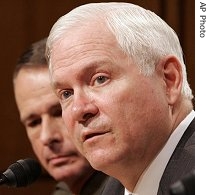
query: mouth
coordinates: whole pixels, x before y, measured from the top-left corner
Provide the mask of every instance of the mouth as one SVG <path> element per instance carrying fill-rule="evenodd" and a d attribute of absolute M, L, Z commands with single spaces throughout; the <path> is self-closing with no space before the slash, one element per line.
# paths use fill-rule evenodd
<path fill-rule="evenodd" d="M 95 132 L 97 133 L 90 133 L 83 135 L 83 139 L 82 137 L 83 142 L 85 142 L 91 140 L 91 139 L 99 137 L 104 135 L 108 133 L 109 132 L 103 132 L 99 133 Z"/>
<path fill-rule="evenodd" d="M 64 156 L 57 156 L 49 158 L 48 161 L 49 163 L 55 166 L 60 166 L 68 163 L 71 157 L 72 159 L 72 156 L 66 156 L 68 155 Z"/>

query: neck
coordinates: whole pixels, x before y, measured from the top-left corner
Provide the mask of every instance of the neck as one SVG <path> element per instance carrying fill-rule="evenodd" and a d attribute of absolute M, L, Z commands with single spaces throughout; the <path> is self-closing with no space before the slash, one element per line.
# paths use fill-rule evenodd
<path fill-rule="evenodd" d="M 192 102 L 186 99 L 184 100 L 180 103 L 179 102 L 176 106 L 172 107 L 171 112 L 173 123 L 172 131 L 174 131 L 176 128 L 181 122 L 193 109 L 193 107 Z"/>
<path fill-rule="evenodd" d="M 110 175 L 114 177 L 120 181 L 125 188 L 131 192 L 133 191 L 139 178 L 146 168 L 148 163 L 146 162 L 151 160 L 148 160 L 150 159 L 144 160 L 140 159 L 139 155 L 133 155 L 132 159 L 130 158 L 123 162 L 122 161 L 118 163 L 113 164 L 112 168 L 106 171 L 103 171 L 108 175 Z M 129 166 L 129 170 L 128 168 Z M 142 163 L 139 163 L 140 162 Z"/>

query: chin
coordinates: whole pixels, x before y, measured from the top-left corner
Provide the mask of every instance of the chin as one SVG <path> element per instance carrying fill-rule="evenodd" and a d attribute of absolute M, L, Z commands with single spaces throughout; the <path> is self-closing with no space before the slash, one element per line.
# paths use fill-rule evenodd
<path fill-rule="evenodd" d="M 91 155 L 88 157 L 87 158 L 93 168 L 100 171 L 100 170 L 104 170 L 110 163 L 109 164 L 110 159 L 107 159 L 107 156 L 105 155 L 106 156 L 102 155 Z"/>
<path fill-rule="evenodd" d="M 55 168 L 57 169 L 53 171 L 52 175 L 54 179 L 58 181 L 67 180 L 72 177 L 73 178 L 77 176 L 82 171 L 79 169 L 76 168 L 78 167 L 69 167 L 71 166 L 70 164 L 67 168 L 66 166 L 63 170 L 61 167 Z"/>
<path fill-rule="evenodd" d="M 71 176 L 72 178 L 71 174 L 70 174 L 66 172 L 57 171 L 54 173 L 50 175 L 57 181 L 63 181 L 70 178 Z"/>
<path fill-rule="evenodd" d="M 125 155 L 123 155 L 117 152 L 107 151 L 97 151 L 99 152 L 94 152 L 88 155 L 87 158 L 93 168 L 97 170 L 105 172 L 107 174 L 111 172 L 109 171 L 112 171 L 114 166 L 116 163 L 117 162 L 122 162 L 124 158 L 125 160 Z"/>

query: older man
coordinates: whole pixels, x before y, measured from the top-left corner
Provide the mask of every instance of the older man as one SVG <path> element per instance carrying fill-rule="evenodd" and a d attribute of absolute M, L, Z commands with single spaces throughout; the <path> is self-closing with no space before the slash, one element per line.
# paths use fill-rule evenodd
<path fill-rule="evenodd" d="M 47 43 L 47 55 L 49 62 L 52 83 L 55 93 L 59 97 L 63 112 L 63 118 L 74 142 L 82 154 L 86 157 L 93 167 L 119 179 L 125 187 L 125 194 L 131 193 L 148 195 L 167 194 L 171 184 L 180 179 L 186 174 L 194 169 L 194 113 L 192 103 L 193 96 L 186 77 L 186 70 L 182 54 L 182 50 L 177 35 L 164 21 L 155 14 L 136 5 L 125 3 L 94 3 L 81 6 L 73 10 L 62 17 L 56 22 L 51 30 Z"/>

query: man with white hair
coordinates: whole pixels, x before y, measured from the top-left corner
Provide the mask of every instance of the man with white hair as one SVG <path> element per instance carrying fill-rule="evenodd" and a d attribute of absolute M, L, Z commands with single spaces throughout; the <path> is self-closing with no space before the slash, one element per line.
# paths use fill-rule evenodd
<path fill-rule="evenodd" d="M 187 81 L 186 70 L 181 47 L 177 36 L 173 29 L 166 24 L 162 19 L 152 12 L 136 5 L 127 3 L 91 3 L 79 7 L 71 11 L 59 19 L 52 28 L 48 38 L 46 54 L 48 59 L 53 90 L 59 98 L 62 107 L 63 117 L 65 123 L 77 148 L 88 160 L 94 168 L 118 179 L 125 187 L 125 194 L 154 195 L 168 194 L 170 185 L 194 170 L 194 114 L 192 102 L 193 95 Z"/>

